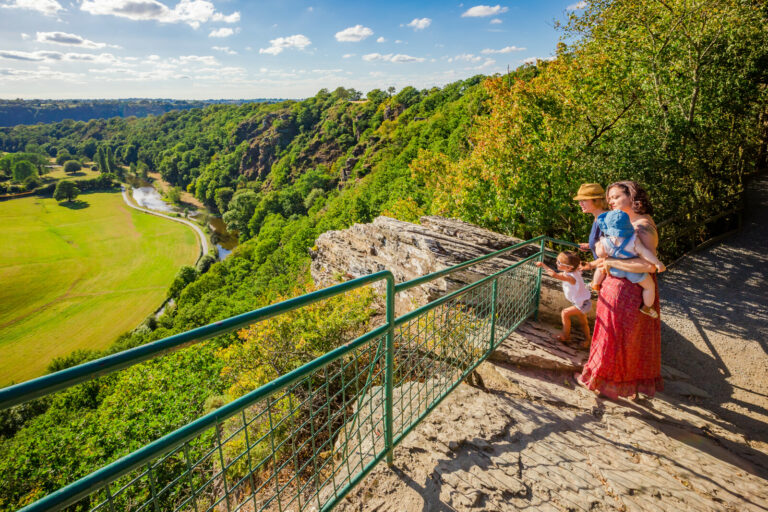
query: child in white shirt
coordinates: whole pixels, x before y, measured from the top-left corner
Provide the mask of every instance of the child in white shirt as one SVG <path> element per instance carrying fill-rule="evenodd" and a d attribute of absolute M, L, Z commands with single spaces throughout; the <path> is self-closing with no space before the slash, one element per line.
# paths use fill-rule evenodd
<path fill-rule="evenodd" d="M 570 251 L 565 251 L 558 254 L 557 259 L 557 268 L 563 272 L 556 272 L 542 262 L 536 262 L 535 265 L 544 269 L 549 276 L 562 281 L 563 291 L 567 300 L 574 305 L 562 310 L 561 317 L 563 325 L 561 334 L 555 337 L 559 341 L 565 342 L 570 341 L 571 321 L 572 317 L 578 318 L 582 324 L 585 340 L 582 345 L 583 349 L 589 347 L 591 338 L 587 315 L 592 307 L 591 294 L 584 282 L 579 267 L 581 262 L 577 253 Z"/>

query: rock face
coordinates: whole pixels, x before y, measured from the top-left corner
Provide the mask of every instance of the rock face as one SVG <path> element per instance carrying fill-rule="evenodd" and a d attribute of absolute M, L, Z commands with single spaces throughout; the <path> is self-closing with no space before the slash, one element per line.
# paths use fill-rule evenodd
<path fill-rule="evenodd" d="M 499 234 L 458 220 L 432 216 L 421 217 L 419 225 L 381 216 L 369 224 L 356 224 L 346 230 L 325 232 L 317 240 L 312 255 L 311 273 L 315 282 L 323 286 L 337 284 L 341 279 L 345 280 L 387 269 L 393 272 L 396 283 L 405 282 L 514 245 L 522 241 L 516 238 Z M 481 278 L 500 271 L 512 264 L 536 252 L 537 247 L 530 245 L 470 267 L 449 276 L 398 294 L 396 301 L 398 315 Z M 560 310 L 570 305 L 564 298 L 560 282 L 543 275 L 539 313 L 546 316 L 559 318 Z"/>
<path fill-rule="evenodd" d="M 691 510 L 695 511 L 768 510 L 768 455 L 751 445 L 741 430 L 696 405 L 698 391 L 685 374 L 671 368 L 664 369 L 670 390 L 681 389 L 657 396 L 651 401 L 603 401 L 575 384 L 571 371 L 579 369 L 587 353 L 553 346 L 548 335 L 555 329 L 530 321 L 502 345 L 492 359 L 478 366 L 480 388 L 462 384 L 395 448 L 393 468 L 380 463 L 336 508 L 343 511 L 551 510 L 555 511 L 600 510 L 604 511 Z"/>

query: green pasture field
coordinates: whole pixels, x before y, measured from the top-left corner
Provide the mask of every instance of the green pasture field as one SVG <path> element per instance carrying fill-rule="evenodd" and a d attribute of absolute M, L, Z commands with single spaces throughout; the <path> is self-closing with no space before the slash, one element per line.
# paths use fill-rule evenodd
<path fill-rule="evenodd" d="M 0 231 L 5 249 L 0 260 L 0 386 L 40 376 L 53 358 L 66 355 L 77 349 L 102 349 L 112 344 L 119 335 L 133 328 L 160 306 L 180 266 L 194 263 L 199 253 L 199 246 L 195 233 L 185 225 L 136 211 L 125 204 L 120 193 L 81 194 L 73 208 L 49 198 L 29 197 L 0 202 Z"/>
<path fill-rule="evenodd" d="M 68 180 L 73 181 L 96 178 L 102 174 L 98 171 L 95 171 L 89 168 L 83 168 L 72 175 L 65 173 L 62 166 L 58 166 L 47 173 L 40 176 L 44 181 L 61 180 Z"/>

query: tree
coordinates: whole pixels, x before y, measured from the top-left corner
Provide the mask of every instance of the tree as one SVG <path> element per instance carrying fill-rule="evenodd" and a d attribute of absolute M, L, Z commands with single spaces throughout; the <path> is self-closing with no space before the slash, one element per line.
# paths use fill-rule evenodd
<path fill-rule="evenodd" d="M 181 204 L 181 191 L 180 187 L 172 187 L 167 191 L 167 196 L 168 200 L 175 204 Z"/>
<path fill-rule="evenodd" d="M 13 166 L 12 171 L 12 175 L 13 181 L 19 182 L 23 182 L 27 178 L 37 174 L 35 166 L 31 162 L 24 160 L 16 162 Z"/>
<path fill-rule="evenodd" d="M 74 174 L 82 168 L 80 162 L 73 160 L 69 160 L 64 163 L 63 168 L 65 173 L 70 174 Z"/>
<path fill-rule="evenodd" d="M 68 160 L 71 160 L 72 158 L 71 154 L 65 149 L 59 149 L 57 153 L 56 162 L 59 165 L 61 165 Z"/>
<path fill-rule="evenodd" d="M 74 182 L 63 180 L 57 184 L 54 193 L 54 199 L 61 202 L 64 198 L 68 201 L 72 201 L 79 195 L 80 191 L 77 187 Z"/>
<path fill-rule="evenodd" d="M 168 298 L 177 298 L 183 289 L 197 278 L 198 272 L 195 267 L 185 265 L 180 268 L 168 292 Z"/>
<path fill-rule="evenodd" d="M 227 211 L 227 207 L 233 196 L 234 190 L 230 187 L 224 187 L 216 189 L 214 196 L 217 209 L 222 214 Z"/>

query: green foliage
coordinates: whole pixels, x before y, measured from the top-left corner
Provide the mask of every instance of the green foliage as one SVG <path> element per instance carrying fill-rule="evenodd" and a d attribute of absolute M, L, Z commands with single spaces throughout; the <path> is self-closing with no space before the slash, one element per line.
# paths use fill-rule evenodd
<path fill-rule="evenodd" d="M 13 181 L 20 182 L 24 182 L 24 180 L 30 177 L 37 175 L 36 169 L 34 165 L 30 162 L 26 160 L 22 160 L 14 163 L 12 169 L 12 175 Z"/>
<path fill-rule="evenodd" d="M 75 183 L 70 181 L 62 180 L 57 183 L 53 196 L 55 200 L 60 201 L 65 199 L 71 202 L 80 194 L 80 190 Z"/>
<path fill-rule="evenodd" d="M 197 278 L 198 272 L 195 267 L 185 265 L 180 268 L 172 284 L 169 289 L 168 294 L 168 298 L 177 298 L 183 289 Z"/>
<path fill-rule="evenodd" d="M 81 163 L 75 160 L 69 160 L 64 163 L 63 167 L 63 171 L 69 174 L 73 174 L 81 169 L 82 167 Z"/>

